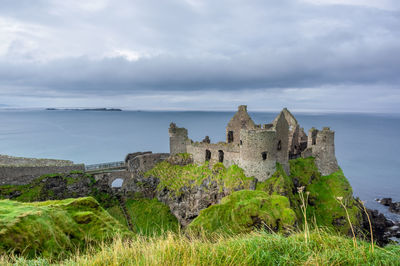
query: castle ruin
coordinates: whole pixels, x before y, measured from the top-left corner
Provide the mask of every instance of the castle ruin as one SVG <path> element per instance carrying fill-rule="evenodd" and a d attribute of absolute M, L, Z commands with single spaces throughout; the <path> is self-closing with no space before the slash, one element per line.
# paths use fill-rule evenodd
<path fill-rule="evenodd" d="M 334 132 L 327 127 L 320 130 L 312 128 L 307 136 L 293 115 L 285 108 L 279 114 L 271 124 L 256 125 L 247 112 L 247 106 L 241 105 L 236 113 L 229 122 L 226 128 L 226 142 L 212 143 L 207 135 L 202 142 L 195 142 L 188 138 L 188 133 L 187 129 L 178 127 L 173 123 L 170 124 L 169 132 L 170 140 L 170 154 L 187 153 L 192 154 L 194 163 L 198 164 L 202 164 L 208 161 L 211 166 L 218 162 L 223 163 L 226 168 L 235 164 L 244 169 L 246 175 L 256 177 L 258 181 L 264 181 L 272 175 L 276 170 L 276 163 L 280 163 L 288 174 L 289 170 L 289 160 L 301 157 L 315 157 L 315 161 L 318 168 L 322 175 L 329 175 L 339 169 L 335 155 L 334 138 Z"/>

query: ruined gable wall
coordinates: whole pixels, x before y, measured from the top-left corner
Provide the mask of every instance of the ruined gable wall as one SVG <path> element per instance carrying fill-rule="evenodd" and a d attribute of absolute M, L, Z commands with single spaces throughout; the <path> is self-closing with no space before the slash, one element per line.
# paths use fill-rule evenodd
<path fill-rule="evenodd" d="M 289 131 L 289 126 L 283 112 L 281 112 L 281 113 L 278 117 L 274 122 L 274 128 L 276 132 L 275 146 L 276 152 L 276 161 L 280 163 L 284 168 L 287 173 L 289 173 L 288 155 Z"/>
<path fill-rule="evenodd" d="M 261 129 L 257 130 L 246 130 L 242 129 L 240 133 L 240 136 L 242 143 L 240 146 L 240 155 L 239 166 L 244 169 L 246 175 L 256 177 L 260 181 L 264 181 L 268 178 L 275 172 L 276 166 L 276 158 L 277 156 L 275 143 L 276 137 L 276 132 L 272 130 Z M 264 161 L 262 154 L 264 152 L 268 153 L 266 158 Z"/>
<path fill-rule="evenodd" d="M 229 131 L 233 131 L 233 143 L 235 144 L 239 144 L 240 138 L 240 130 L 243 129 L 254 129 L 256 125 L 248 114 L 247 111 L 247 106 L 243 105 L 242 105 L 238 107 L 238 111 L 237 112 L 232 118 L 229 122 L 226 128 L 226 131 L 227 143 L 229 142 L 228 137 L 228 135 Z"/>

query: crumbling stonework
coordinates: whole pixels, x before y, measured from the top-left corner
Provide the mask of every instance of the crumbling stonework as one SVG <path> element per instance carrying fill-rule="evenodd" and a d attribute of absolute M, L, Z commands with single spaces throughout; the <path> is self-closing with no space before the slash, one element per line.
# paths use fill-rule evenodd
<path fill-rule="evenodd" d="M 239 144 L 240 140 L 240 130 L 243 129 L 255 129 L 256 125 L 248 114 L 247 111 L 247 106 L 243 105 L 242 105 L 238 107 L 238 111 L 231 119 L 228 124 L 226 128 L 226 142 L 228 143 Z"/>
<path fill-rule="evenodd" d="M 303 152 L 302 157 L 308 157 L 310 156 L 315 157 L 315 162 L 318 168 L 322 175 L 328 175 L 339 170 L 339 167 L 336 158 L 335 154 L 334 137 L 334 132 L 328 127 L 324 127 L 322 131 L 313 128 L 309 131 L 307 149 Z"/>
<path fill-rule="evenodd" d="M 246 175 L 256 177 L 259 181 L 263 181 L 270 177 L 276 170 L 276 163 L 280 163 L 287 173 L 289 170 L 288 160 L 300 157 L 301 156 L 305 157 L 312 156 L 316 157 L 316 163 L 323 175 L 328 175 L 333 172 L 338 170 L 337 162 L 334 151 L 334 136 L 333 131 L 325 129 L 320 132 L 316 130 L 311 131 L 309 136 L 306 135 L 303 128 L 301 128 L 294 116 L 285 107 L 274 120 L 273 123 L 261 125 L 255 124 L 247 112 L 247 106 L 242 105 L 238 107 L 238 111 L 229 122 L 226 128 L 226 142 L 212 143 L 207 136 L 202 142 L 194 142 L 188 138 L 188 133 L 186 129 L 177 127 L 175 123 L 171 123 L 169 130 L 171 155 L 182 153 L 188 153 L 192 155 L 194 163 L 198 164 L 202 164 L 208 161 L 211 166 L 218 162 L 223 163 L 226 168 L 234 164 L 244 169 Z"/>
<path fill-rule="evenodd" d="M 162 161 L 163 161 L 169 157 L 169 153 L 157 153 L 153 154 L 152 152 L 148 152 L 144 153 L 135 153 L 135 156 L 130 155 L 126 156 L 128 157 L 126 163 L 128 171 L 136 175 L 140 175 L 145 172 L 151 169 L 158 163 Z"/>
<path fill-rule="evenodd" d="M 169 130 L 170 142 L 170 154 L 186 153 L 187 149 L 186 148 L 189 141 L 188 137 L 188 133 L 187 129 L 177 127 L 175 123 L 171 123 L 170 126 Z"/>

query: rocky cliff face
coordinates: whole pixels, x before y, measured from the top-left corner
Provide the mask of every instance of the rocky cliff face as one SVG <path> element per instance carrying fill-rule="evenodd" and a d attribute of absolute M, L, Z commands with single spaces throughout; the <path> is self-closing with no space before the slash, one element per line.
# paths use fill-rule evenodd
<path fill-rule="evenodd" d="M 162 202 L 169 206 L 171 211 L 177 218 L 181 225 L 185 227 L 195 218 L 198 216 L 200 211 L 210 206 L 220 202 L 222 198 L 230 194 L 234 191 L 246 189 L 255 189 L 256 181 L 254 178 L 249 178 L 245 176 L 243 170 L 236 166 L 226 168 L 221 164 L 217 164 L 210 170 L 207 165 L 202 166 L 198 166 L 190 164 L 184 166 L 178 165 L 173 165 L 167 162 L 163 162 L 145 174 L 141 184 L 145 188 L 143 193 L 148 195 L 151 194 L 148 189 L 152 187 L 156 184 L 155 180 L 159 180 L 155 192 L 155 196 Z"/>

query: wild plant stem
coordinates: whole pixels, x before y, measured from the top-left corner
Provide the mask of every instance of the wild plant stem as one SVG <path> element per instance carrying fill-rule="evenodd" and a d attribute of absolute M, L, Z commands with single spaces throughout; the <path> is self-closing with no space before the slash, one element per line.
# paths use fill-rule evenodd
<path fill-rule="evenodd" d="M 345 210 L 347 217 L 347 219 L 349 223 L 353 236 L 353 241 L 354 247 L 358 247 L 356 239 L 354 230 L 350 219 L 349 214 L 346 207 L 343 203 L 342 200 L 338 200 L 341 205 Z"/>
<path fill-rule="evenodd" d="M 366 213 L 369 224 L 370 232 L 371 240 L 371 244 L 372 254 L 374 251 L 374 247 L 373 234 L 371 221 L 368 213 L 365 206 L 361 200 L 359 200 L 359 201 L 363 207 L 365 213 Z"/>

